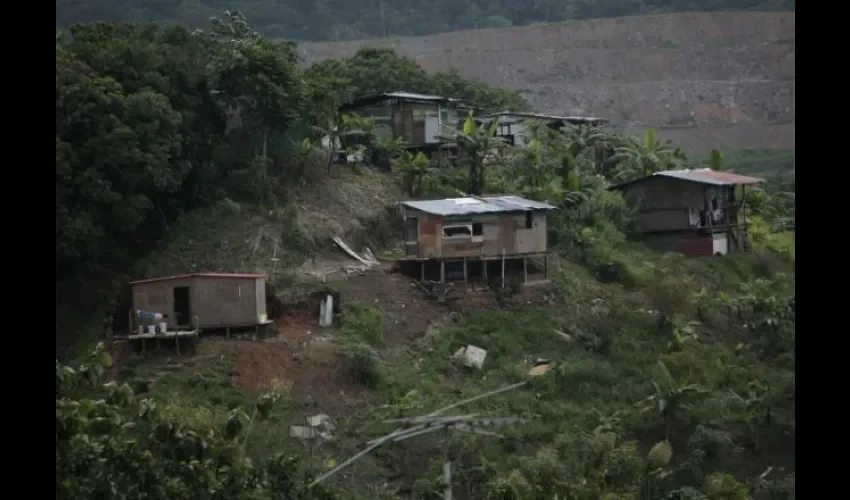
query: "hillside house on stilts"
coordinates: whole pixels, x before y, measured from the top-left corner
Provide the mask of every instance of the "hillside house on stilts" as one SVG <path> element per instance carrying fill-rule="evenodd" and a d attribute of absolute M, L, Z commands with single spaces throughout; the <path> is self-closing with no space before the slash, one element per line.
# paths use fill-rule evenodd
<path fill-rule="evenodd" d="M 762 179 L 708 169 L 664 171 L 609 187 L 620 192 L 638 208 L 638 230 L 648 247 L 661 252 L 677 252 L 691 256 L 710 256 L 749 249 L 747 230 L 745 196 L 746 186 L 761 183 Z M 735 189 L 741 186 L 740 193 Z"/>
<path fill-rule="evenodd" d="M 506 269 L 522 266 L 523 283 L 528 284 L 529 259 L 540 258 L 543 262 L 543 279 L 548 279 L 547 244 L 547 212 L 557 208 L 549 204 L 512 196 L 492 196 L 488 197 L 470 197 L 436 200 L 408 201 L 401 204 L 405 230 L 405 257 L 401 260 L 423 281 L 432 276 L 444 284 L 448 280 L 462 279 L 465 283 L 472 278 L 481 277 L 485 282 L 497 277 L 504 288 Z"/>

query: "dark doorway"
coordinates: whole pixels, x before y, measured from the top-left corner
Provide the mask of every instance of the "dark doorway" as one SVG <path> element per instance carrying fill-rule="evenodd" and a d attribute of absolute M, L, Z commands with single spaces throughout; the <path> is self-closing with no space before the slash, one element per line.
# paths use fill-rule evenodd
<path fill-rule="evenodd" d="M 186 326 L 191 325 L 190 314 L 190 291 L 189 287 L 175 287 L 173 290 L 173 300 L 176 326 Z"/>

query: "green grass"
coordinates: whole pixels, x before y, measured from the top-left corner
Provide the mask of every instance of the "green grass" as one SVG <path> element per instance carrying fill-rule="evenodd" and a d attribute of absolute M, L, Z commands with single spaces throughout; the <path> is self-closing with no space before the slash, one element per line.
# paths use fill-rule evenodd
<path fill-rule="evenodd" d="M 793 419 L 794 371 L 775 363 L 765 361 L 738 345 L 740 325 L 733 325 L 734 334 L 717 325 L 698 325 L 700 341 L 687 342 L 677 351 L 669 352 L 670 335 L 656 317 L 635 306 L 642 302 L 658 310 L 665 307 L 658 302 L 683 294 L 683 299 L 669 306 L 670 313 L 693 317 L 693 306 L 688 297 L 704 286 L 733 291 L 737 283 L 757 278 L 759 266 L 770 265 L 773 272 L 788 269 L 785 260 L 761 265 L 752 254 L 720 259 L 657 258 L 647 265 L 647 283 L 631 291 L 617 284 L 603 286 L 566 262 L 554 280 L 562 302 L 556 306 L 519 311 L 483 311 L 465 314 L 456 322 L 443 329 L 409 361 L 381 371 L 379 388 L 387 408 L 364 412 L 361 417 L 371 437 L 390 431 L 393 427 L 376 423 L 390 412 L 400 416 L 423 414 L 452 402 L 525 379 L 534 359 L 546 358 L 556 362 L 556 368 L 546 376 L 519 390 L 467 405 L 457 413 L 474 412 L 492 416 L 522 416 L 532 421 L 520 428 L 504 430 L 509 439 L 501 441 L 459 435 L 449 441 L 468 450 L 462 460 L 488 461 L 504 474 L 517 466 L 528 474 L 541 464 L 532 460 L 542 449 L 549 449 L 557 459 L 559 470 L 566 474 L 579 474 L 586 456 L 576 452 L 603 417 L 621 411 L 620 442 L 637 439 L 644 451 L 663 436 L 662 420 L 656 412 L 640 412 L 638 403 L 653 393 L 653 383 L 659 382 L 658 361 L 664 361 L 677 383 L 697 383 L 707 392 L 679 417 L 674 438 L 675 468 L 697 487 L 702 477 L 716 470 L 735 472 L 738 466 L 750 471 L 762 459 L 746 449 L 753 440 L 740 406 L 731 391 L 745 395 L 753 382 L 769 384 L 780 402 L 774 409 L 783 429 L 766 431 L 763 447 L 775 446 Z M 402 471 L 398 462 L 400 455 L 418 454 L 422 475 L 437 474 L 439 463 L 429 463 L 425 455 L 439 449 L 437 438 L 421 437 L 416 452 L 413 445 L 399 446 L 365 459 L 373 473 L 382 468 L 384 475 Z M 450 356 L 468 343 L 487 349 L 488 356 L 481 372 L 461 365 Z M 588 338 L 608 337 L 608 346 L 579 339 L 570 344 L 552 332 L 556 328 Z M 723 459 L 705 458 L 706 449 Z M 678 286 L 665 294 L 652 290 Z"/>
<path fill-rule="evenodd" d="M 337 431 L 338 440 L 315 449 L 309 461 L 322 470 L 362 450 L 363 442 L 393 430 L 383 419 L 424 414 L 456 401 L 526 379 L 535 358 L 546 358 L 556 363 L 552 371 L 523 388 L 467 405 L 455 411 L 497 417 L 518 416 L 529 422 L 500 430 L 505 440 L 461 434 L 423 436 L 375 450 L 334 480 L 355 498 L 392 498 L 393 486 L 380 486 L 397 475 L 419 496 L 437 490 L 441 456 L 447 446 L 455 458 L 457 487 L 470 488 L 472 497 L 482 497 L 500 481 L 524 481 L 550 473 L 572 482 L 579 481 L 597 455 L 592 432 L 607 417 L 617 415 L 617 445 L 607 458 L 620 465 L 609 489 L 625 493 L 639 479 L 647 451 L 664 436 L 664 423 L 658 411 L 642 411 L 641 402 L 655 392 L 654 383 L 664 384 L 658 361 L 664 362 L 676 384 L 697 384 L 706 392 L 678 414 L 672 437 L 674 458 L 670 466 L 678 482 L 699 488 L 709 474 L 722 471 L 743 479 L 760 473 L 769 465 L 790 464 L 786 433 L 794 431 L 794 368 L 781 360 L 763 359 L 746 346 L 747 335 L 739 321 L 729 321 L 719 309 L 708 316 L 718 318 L 695 326 L 698 340 L 688 339 L 671 349 L 671 330 L 654 311 L 684 320 L 696 320 L 693 298 L 701 288 L 735 293 L 738 284 L 782 272 L 793 276 L 793 262 L 779 256 L 744 254 L 708 259 L 694 259 L 637 252 L 628 262 L 643 279 L 627 288 L 619 283 L 601 284 L 587 268 L 561 259 L 550 263 L 555 304 L 545 307 L 468 312 L 445 325 L 420 346 L 411 346 L 409 358 L 388 366 L 379 361 L 385 326 L 381 310 L 349 299 L 336 338 L 343 348 L 359 382 L 379 393 L 379 404 L 360 406 Z M 172 357 L 128 363 L 126 379 L 153 381 L 152 395 L 175 417 L 201 425 L 222 425 L 232 408 L 250 408 L 255 397 L 232 385 L 233 359 L 226 352 L 196 359 L 190 367 L 174 368 Z M 267 419 L 256 425 L 247 444 L 247 454 L 260 460 L 282 450 L 306 457 L 303 445 L 288 437 L 294 409 L 302 403 L 288 393 Z M 770 385 L 774 425 L 754 428 L 751 413 L 732 393 L 746 396 L 754 383 Z M 489 351 L 482 370 L 469 369 L 451 358 L 455 351 L 470 343 Z M 556 329 L 574 337 L 570 343 L 554 333 Z"/>

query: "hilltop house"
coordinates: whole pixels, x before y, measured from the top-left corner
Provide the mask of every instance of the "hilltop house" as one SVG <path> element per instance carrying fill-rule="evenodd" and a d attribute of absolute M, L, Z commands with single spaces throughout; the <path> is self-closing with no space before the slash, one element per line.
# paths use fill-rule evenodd
<path fill-rule="evenodd" d="M 744 196 L 746 186 L 762 182 L 761 179 L 708 169 L 688 170 L 664 171 L 613 186 L 609 189 L 621 191 L 626 199 L 636 205 L 639 211 L 638 230 L 649 247 L 662 252 L 676 251 L 691 256 L 709 256 L 748 249 Z M 736 186 L 741 186 L 740 197 L 736 190 Z"/>
<path fill-rule="evenodd" d="M 458 128 L 466 114 L 473 109 L 472 105 L 464 100 L 440 96 L 401 92 L 391 92 L 356 100 L 341 107 L 339 113 L 350 113 L 374 119 L 376 135 L 403 139 L 409 150 L 431 152 L 436 151 L 443 147 L 452 147 L 441 136 L 445 136 L 445 127 Z"/>
<path fill-rule="evenodd" d="M 564 128 L 568 125 L 583 126 L 597 126 L 608 122 L 604 119 L 592 117 L 560 116 L 526 112 L 501 111 L 501 112 L 479 116 L 475 119 L 480 123 L 489 123 L 493 120 L 498 120 L 499 124 L 496 130 L 496 135 L 503 138 L 509 145 L 525 146 L 525 134 L 531 122 L 541 122 L 556 130 Z"/>
<path fill-rule="evenodd" d="M 522 262 L 523 270 L 527 282 L 527 260 L 533 257 L 543 257 L 545 269 L 547 249 L 547 212 L 557 208 L 551 205 L 514 196 L 471 197 L 436 200 L 410 201 L 402 203 L 405 232 L 405 261 L 418 262 L 423 281 L 426 271 L 426 263 L 439 263 L 441 283 L 446 281 L 447 266 L 456 270 L 462 269 L 464 281 L 469 277 L 470 271 L 480 275 L 485 279 L 494 273 L 490 265 L 499 266 L 503 285 L 506 261 Z"/>

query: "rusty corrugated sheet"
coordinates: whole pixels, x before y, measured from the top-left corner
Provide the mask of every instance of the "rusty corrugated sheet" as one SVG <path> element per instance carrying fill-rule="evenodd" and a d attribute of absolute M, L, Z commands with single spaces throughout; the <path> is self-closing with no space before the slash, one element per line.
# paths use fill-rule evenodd
<path fill-rule="evenodd" d="M 656 173 L 655 175 L 674 178 L 696 182 L 717 185 L 741 185 L 754 184 L 764 182 L 763 179 L 741 175 L 730 172 L 723 172 L 711 170 L 707 169 L 664 171 Z"/>

